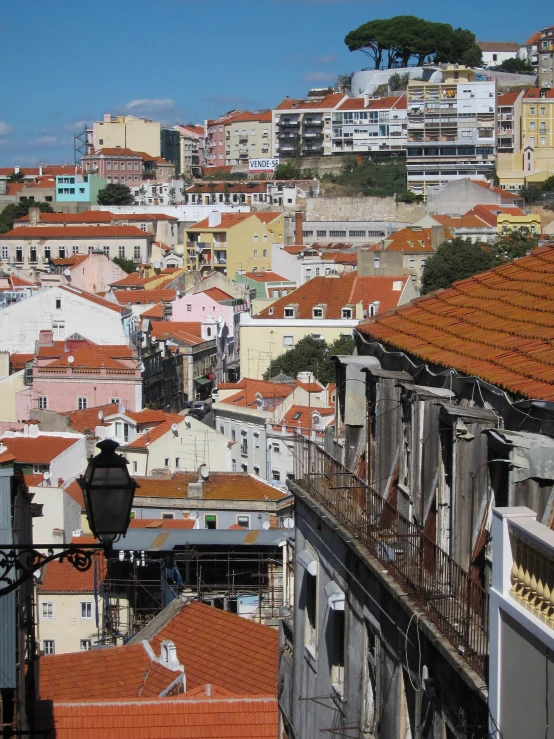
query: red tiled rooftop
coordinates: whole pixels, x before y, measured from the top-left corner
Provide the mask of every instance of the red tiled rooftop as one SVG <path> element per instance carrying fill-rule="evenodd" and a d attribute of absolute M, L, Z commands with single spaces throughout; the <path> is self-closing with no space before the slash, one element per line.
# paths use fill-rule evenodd
<path fill-rule="evenodd" d="M 141 316 L 143 318 L 150 318 L 163 319 L 164 315 L 164 309 L 162 303 L 158 303 L 142 313 Z"/>
<path fill-rule="evenodd" d="M 10 355 L 10 365 L 12 373 L 24 369 L 26 362 L 30 361 L 34 359 L 34 354 L 15 353 Z"/>
<path fill-rule="evenodd" d="M 207 289 L 202 292 L 212 299 L 216 301 L 224 301 L 233 300 L 233 296 L 216 287 L 212 287 Z"/>
<path fill-rule="evenodd" d="M 529 98 L 533 98 L 550 99 L 554 98 L 554 89 L 547 89 L 542 91 L 538 88 L 533 88 L 526 90 L 523 100 L 527 102 Z M 542 94 L 544 91 L 544 95 Z"/>
<path fill-rule="evenodd" d="M 330 109 L 334 108 L 344 99 L 345 95 L 342 93 L 331 93 L 326 95 L 323 99 L 314 98 L 312 99 L 284 99 L 276 108 L 276 110 L 286 110 L 292 112 L 296 110 L 301 111 L 315 109 Z"/>
<path fill-rule="evenodd" d="M 82 410 L 78 410 L 62 412 L 59 414 L 68 418 L 71 431 L 84 434 L 93 433 L 96 426 L 105 426 L 103 418 L 117 412 L 118 410 L 118 404 L 109 404 L 104 406 L 92 407 Z M 102 413 L 102 418 L 98 417 Z"/>
<path fill-rule="evenodd" d="M 205 698 L 189 699 L 185 694 L 174 698 L 134 701 L 70 703 L 66 702 L 38 702 L 36 711 L 39 728 L 50 730 L 57 739 L 112 739 L 117 735 L 117 739 L 237 739 L 275 739 L 278 734 L 278 702 L 274 697 Z"/>
<path fill-rule="evenodd" d="M 86 292 L 75 287 L 66 285 L 61 285 L 57 288 L 65 291 L 99 305 L 118 313 L 126 312 L 122 307 L 98 295 Z"/>
<path fill-rule="evenodd" d="M 481 187 L 485 189 L 490 190 L 498 194 L 504 199 L 521 201 L 523 199 L 521 195 L 511 193 L 496 186 L 491 187 L 491 183 L 487 181 L 479 180 L 471 180 L 472 183 Z"/>
<path fill-rule="evenodd" d="M 373 99 L 368 101 L 366 106 L 364 98 L 351 98 L 346 100 L 339 106 L 337 110 L 349 110 L 392 109 L 407 109 L 407 102 L 405 94 L 398 96 L 391 96 Z"/>
<path fill-rule="evenodd" d="M 520 92 L 506 92 L 497 94 L 497 107 L 506 106 L 513 106 L 520 94 Z"/>
<path fill-rule="evenodd" d="M 151 320 L 151 335 L 159 339 L 175 339 L 189 345 L 195 345 L 214 339 L 203 339 L 201 335 L 201 328 L 202 324 L 198 322 L 157 321 Z"/>
<path fill-rule="evenodd" d="M 486 41 L 477 41 L 477 44 L 483 52 L 493 52 L 498 51 L 513 52 L 515 56 L 519 50 L 520 45 L 516 42 Z"/>
<path fill-rule="evenodd" d="M 19 226 L 1 235 L 3 239 L 43 239 L 114 238 L 128 237 L 153 239 L 154 235 L 146 232 L 135 226 L 123 225 L 112 225 L 108 226 L 39 226 L 35 227 L 27 226 Z"/>
<path fill-rule="evenodd" d="M 302 319 L 313 319 L 313 307 L 326 304 L 325 319 L 341 319 L 342 307 L 363 301 L 365 308 L 371 302 L 380 301 L 380 313 L 397 306 L 407 281 L 408 277 L 358 277 L 356 271 L 336 277 L 315 277 L 300 287 L 278 300 L 255 316 L 255 319 L 269 318 L 280 319 L 285 318 L 284 311 L 285 307 L 296 304 L 297 308 L 296 317 Z M 400 286 L 399 291 L 393 288 Z"/>
<path fill-rule="evenodd" d="M 244 378 L 237 383 L 219 383 L 218 390 L 230 389 L 236 391 L 232 396 L 228 396 L 218 402 L 231 405 L 256 408 L 258 396 L 271 403 L 265 405 L 265 409 L 268 410 L 270 405 L 274 406 L 278 404 L 293 392 L 297 384 L 277 383 L 267 381 Z"/>
<path fill-rule="evenodd" d="M 454 369 L 463 374 L 476 376 L 517 396 L 552 401 L 554 397 L 554 301 L 554 248 L 542 246 L 530 255 L 456 283 L 449 289 L 431 294 L 393 312 L 360 324 L 357 329 L 369 338 L 397 348 L 431 364 Z"/>
<path fill-rule="evenodd" d="M 160 288 L 162 289 L 144 290 L 114 290 L 113 294 L 119 304 L 125 304 L 129 302 L 133 304 L 141 304 L 145 305 L 151 303 L 157 303 L 163 301 L 173 301 L 176 297 L 176 290 L 172 289 Z"/>
<path fill-rule="evenodd" d="M 104 555 L 101 551 L 95 551 L 93 555 L 95 561 L 89 569 L 83 572 L 76 570 L 68 560 L 51 562 L 42 570 L 42 582 L 39 588 L 40 594 L 53 593 L 65 593 L 69 594 L 88 593 L 95 593 L 95 579 L 97 588 L 99 588 L 105 576 L 107 567 Z M 91 536 L 84 536 L 71 539 L 75 545 L 96 544 L 96 539 Z"/>
<path fill-rule="evenodd" d="M 4 435 L 1 439 L 1 443 L 7 448 L 8 453 L 13 455 L 18 463 L 39 464 L 48 465 L 60 454 L 79 441 L 81 437 L 76 436 L 72 437 L 58 437 L 44 434 L 36 437 L 8 437 Z"/>
<path fill-rule="evenodd" d="M 189 518 L 177 519 L 155 519 L 135 518 L 130 521 L 130 528 L 169 529 L 193 529 L 195 525 L 195 520 Z"/>
<path fill-rule="evenodd" d="M 119 213 L 115 213 L 108 211 L 94 211 L 91 210 L 78 213 L 39 213 L 39 222 L 47 224 L 74 223 L 109 223 L 114 220 L 147 222 L 160 220 L 177 221 L 177 217 L 165 214 L 153 213 L 131 214 Z M 29 215 L 25 216 L 15 220 L 15 223 L 28 223 L 30 219 Z"/>
<path fill-rule="evenodd" d="M 203 498 L 209 500 L 277 500 L 286 499 L 287 495 L 264 481 L 246 473 L 218 473 L 211 473 L 208 479 L 203 484 Z M 188 498 L 188 482 L 197 482 L 198 474 L 188 473 L 176 473 L 170 478 L 135 477 L 140 486 L 137 497 L 153 497 Z"/>
<path fill-rule="evenodd" d="M 210 228 L 208 218 L 204 219 L 185 230 L 193 230 L 225 230 L 231 228 L 241 222 L 253 217 L 257 218 L 263 223 L 267 225 L 283 214 L 279 212 L 258 212 L 254 213 L 221 213 L 221 223 Z"/>

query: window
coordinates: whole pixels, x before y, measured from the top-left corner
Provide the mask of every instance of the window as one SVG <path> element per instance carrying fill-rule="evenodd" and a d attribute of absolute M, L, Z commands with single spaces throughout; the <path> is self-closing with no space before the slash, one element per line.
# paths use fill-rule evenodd
<path fill-rule="evenodd" d="M 92 602 L 80 602 L 80 619 L 92 619 Z"/>
<path fill-rule="evenodd" d="M 350 308 L 343 308 L 341 313 L 341 317 L 344 319 L 351 319 L 352 317 L 352 309 Z"/>
<path fill-rule="evenodd" d="M 46 655 L 51 655 L 55 654 L 55 644 L 54 640 L 43 640 L 43 654 Z"/>
<path fill-rule="evenodd" d="M 136 260 L 140 260 L 141 256 L 141 247 L 139 246 L 135 246 L 134 249 L 134 259 Z"/>
<path fill-rule="evenodd" d="M 57 298 L 55 301 L 55 306 L 56 310 L 60 310 L 62 307 L 62 302 L 61 298 Z"/>
<path fill-rule="evenodd" d="M 313 311 L 313 318 L 322 318 L 323 316 L 323 309 L 321 308 L 314 308 Z"/>
<path fill-rule="evenodd" d="M 373 734 L 375 730 L 375 722 L 376 708 L 379 704 L 380 700 L 380 641 L 369 627 L 366 630 L 366 653 L 363 696 L 364 700 L 363 727 L 364 733 Z"/>
<path fill-rule="evenodd" d="M 329 236 L 332 237 L 346 237 L 346 230 L 330 230 L 329 232 Z"/>
<path fill-rule="evenodd" d="M 253 252 L 253 258 L 256 259 L 258 258 L 258 252 L 259 251 L 255 250 Z"/>
<path fill-rule="evenodd" d="M 65 247 L 59 247 L 59 258 L 61 259 L 65 259 L 66 257 L 66 251 Z"/>
<path fill-rule="evenodd" d="M 283 346 L 287 346 L 290 347 L 294 345 L 294 339 L 293 335 L 284 335 L 283 340 Z"/>
<path fill-rule="evenodd" d="M 267 258 L 267 249 L 263 249 L 263 258 Z"/>
<path fill-rule="evenodd" d="M 43 410 L 47 410 L 48 407 L 47 396 L 38 396 L 37 400 L 38 408 L 38 409 Z"/>
<path fill-rule="evenodd" d="M 366 235 L 366 231 L 364 230 L 353 230 L 348 232 L 350 238 L 351 237 L 365 237 Z"/>
<path fill-rule="evenodd" d="M 345 652 L 345 611 L 333 609 L 331 612 L 333 634 L 332 655 L 332 684 L 342 695 L 344 682 Z"/>
<path fill-rule="evenodd" d="M 54 619 L 55 615 L 54 606 L 54 602 L 41 602 L 41 619 L 45 620 L 49 620 Z"/>
<path fill-rule="evenodd" d="M 2 246 L 1 249 L 1 255 L 2 261 L 8 261 L 9 257 L 9 251 L 8 246 Z"/>
<path fill-rule="evenodd" d="M 110 255 L 110 247 L 108 246 L 103 246 L 103 252 L 108 258 Z"/>
<path fill-rule="evenodd" d="M 77 246 L 72 246 L 72 254 L 74 255 L 78 255 L 79 253 L 79 247 Z"/>
<path fill-rule="evenodd" d="M 169 468 L 170 464 L 170 460 L 169 458 L 165 458 L 164 461 L 164 466 L 167 468 Z"/>
<path fill-rule="evenodd" d="M 237 518 L 237 523 L 238 525 L 243 527 L 244 528 L 249 529 L 250 516 L 246 515 L 238 515 Z"/>
<path fill-rule="evenodd" d="M 80 651 L 89 651 L 91 648 L 91 640 L 89 639 L 81 639 L 80 642 Z"/>
<path fill-rule="evenodd" d="M 529 110 L 529 114 L 531 115 L 535 115 L 535 107 L 533 106 L 531 106 Z"/>
<path fill-rule="evenodd" d="M 280 454 L 280 447 L 279 442 L 274 442 L 272 445 L 272 449 L 273 453 Z"/>
<path fill-rule="evenodd" d="M 176 517 L 175 516 L 173 512 L 165 512 L 167 513 L 162 513 L 161 518 L 167 520 L 172 520 Z"/>
<path fill-rule="evenodd" d="M 304 580 L 305 596 L 305 645 L 311 649 L 314 657 L 317 643 L 317 569 L 315 574 L 313 575 L 306 571 Z"/>
<path fill-rule="evenodd" d="M 254 243 L 258 242 L 258 235 L 253 235 L 253 241 Z"/>
<path fill-rule="evenodd" d="M 61 340 L 65 339 L 65 322 L 58 321 L 52 323 L 52 328 L 54 336 L 54 339 Z"/>
<path fill-rule="evenodd" d="M 253 469 L 254 474 L 259 475 L 260 471 L 260 468 L 256 466 L 254 466 Z"/>
<path fill-rule="evenodd" d="M 78 408 L 79 410 L 83 410 L 87 408 L 87 398 L 85 397 L 79 397 L 77 398 L 78 404 Z"/>
<path fill-rule="evenodd" d="M 545 136 L 541 136 L 540 139 L 540 145 L 542 146 L 546 146 L 546 138 Z"/>
<path fill-rule="evenodd" d="M 327 231 L 325 230 L 317 230 L 317 237 L 326 237 L 327 235 Z"/>
<path fill-rule="evenodd" d="M 272 470 L 271 473 L 271 479 L 275 481 L 280 481 L 281 478 L 279 470 Z"/>
<path fill-rule="evenodd" d="M 119 258 L 125 258 L 126 254 L 125 246 L 119 246 L 118 249 L 118 254 Z"/>
<path fill-rule="evenodd" d="M 48 260 L 51 258 L 51 248 L 49 247 L 45 247 L 44 252 L 44 257 L 47 261 Z"/>
<path fill-rule="evenodd" d="M 294 318 L 295 316 L 295 309 L 292 307 L 285 307 L 284 312 L 284 317 L 289 317 Z"/>
<path fill-rule="evenodd" d="M 540 114 L 541 116 L 545 116 L 546 114 L 546 106 L 545 108 L 544 106 L 540 108 Z"/>
<path fill-rule="evenodd" d="M 134 460 L 132 464 L 133 466 L 133 473 L 137 473 L 138 471 L 138 463 L 135 461 Z M 134 517 L 133 515 L 132 517 Z"/>
<path fill-rule="evenodd" d="M 217 527 L 217 519 L 216 515 L 205 515 L 205 525 L 206 529 L 216 529 Z"/>

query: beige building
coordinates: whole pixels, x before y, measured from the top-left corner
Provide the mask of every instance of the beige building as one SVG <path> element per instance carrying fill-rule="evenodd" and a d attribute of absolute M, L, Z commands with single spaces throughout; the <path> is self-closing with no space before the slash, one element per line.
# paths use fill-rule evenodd
<path fill-rule="evenodd" d="M 93 152 L 105 148 L 124 148 L 139 152 L 144 152 L 153 157 L 161 157 L 161 124 L 145 118 L 140 118 L 130 115 L 123 116 L 119 115 L 114 117 L 109 114 L 104 114 L 103 120 L 94 122 L 92 130 L 88 134 L 88 142 Z"/>
<path fill-rule="evenodd" d="M 266 370 L 272 367 L 278 372 L 278 357 L 295 346 L 299 340 L 307 336 L 325 339 L 328 344 L 345 335 L 349 336 L 361 320 L 401 305 L 417 297 L 416 289 L 411 279 L 405 276 L 359 277 L 355 271 L 341 276 L 329 274 L 323 277 L 315 277 L 291 293 L 281 298 L 255 316 L 241 313 L 240 336 L 240 369 L 242 377 L 261 379 Z"/>
<path fill-rule="evenodd" d="M 85 572 L 79 572 L 67 561 L 54 561 L 48 564 L 43 572 L 42 582 L 38 587 L 38 613 L 37 638 L 41 655 L 58 654 L 90 650 L 98 642 L 104 618 L 104 600 L 102 596 L 95 595 L 106 574 L 106 564 L 103 554 L 97 553 L 95 564 Z M 122 633 L 127 631 L 129 619 L 129 604 L 127 600 L 109 593 L 110 610 L 109 619 L 113 629 Z M 81 536 L 73 539 L 73 543 L 91 544 L 96 542 L 91 536 Z"/>
<path fill-rule="evenodd" d="M 252 113 L 247 111 L 238 114 L 230 119 L 224 126 L 225 140 L 225 165 L 247 164 L 249 159 L 256 158 L 268 158 L 271 154 L 272 128 L 272 111 L 261 113 Z"/>

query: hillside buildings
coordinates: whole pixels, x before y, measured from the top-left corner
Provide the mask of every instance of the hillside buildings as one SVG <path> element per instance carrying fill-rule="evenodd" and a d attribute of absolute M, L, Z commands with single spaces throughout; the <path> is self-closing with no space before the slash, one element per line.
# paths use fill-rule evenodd
<path fill-rule="evenodd" d="M 345 94 L 331 93 L 302 100 L 298 100 L 285 98 L 272 112 L 273 144 L 273 154 L 277 157 L 306 156 L 319 156 L 331 154 L 333 150 L 332 114 L 346 98 Z"/>

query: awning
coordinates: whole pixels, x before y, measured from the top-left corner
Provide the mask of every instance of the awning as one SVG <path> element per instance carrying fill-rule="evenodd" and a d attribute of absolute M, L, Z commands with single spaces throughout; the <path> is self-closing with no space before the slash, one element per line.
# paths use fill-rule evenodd
<path fill-rule="evenodd" d="M 200 385 L 206 385 L 211 384 L 211 380 L 210 380 L 206 378 L 198 378 L 193 381 Z"/>
<path fill-rule="evenodd" d="M 328 599 L 328 606 L 333 610 L 345 611 L 345 594 L 338 584 L 333 581 L 331 581 L 326 584 L 324 589 Z"/>
<path fill-rule="evenodd" d="M 306 550 L 301 550 L 297 555 L 297 562 L 311 575 L 315 576 L 317 573 L 317 562 L 313 556 Z"/>

